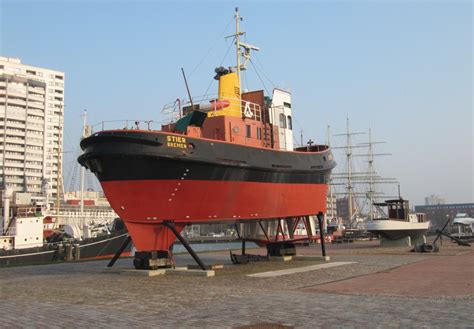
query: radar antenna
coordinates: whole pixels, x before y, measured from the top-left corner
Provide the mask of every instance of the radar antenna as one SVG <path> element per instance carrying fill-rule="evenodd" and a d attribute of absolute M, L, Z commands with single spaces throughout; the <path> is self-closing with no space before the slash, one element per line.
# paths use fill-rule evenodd
<path fill-rule="evenodd" d="M 236 23 L 236 33 L 225 37 L 225 39 L 232 37 L 236 38 L 235 39 L 236 51 L 236 58 L 237 60 L 236 69 L 239 80 L 239 91 L 240 89 L 240 71 L 246 70 L 248 62 L 250 61 L 251 57 L 250 55 L 252 50 L 257 51 L 260 49 L 255 46 L 241 42 L 240 39 L 241 36 L 245 35 L 245 32 L 240 31 L 239 26 L 239 22 L 244 19 L 240 16 L 239 8 L 237 6 L 235 9 L 235 16 L 234 16 Z M 241 62 L 241 55 L 243 58 L 243 62 Z"/>

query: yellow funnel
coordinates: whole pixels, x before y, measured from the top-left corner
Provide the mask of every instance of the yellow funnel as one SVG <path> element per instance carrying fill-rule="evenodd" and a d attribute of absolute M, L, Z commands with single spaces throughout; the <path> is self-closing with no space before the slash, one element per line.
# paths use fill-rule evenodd
<path fill-rule="evenodd" d="M 229 106 L 225 107 L 221 110 L 211 111 L 208 114 L 209 117 L 216 116 L 227 116 L 242 117 L 241 110 L 241 99 L 239 78 L 237 73 L 233 72 L 220 76 L 219 80 L 218 97 L 219 101 L 229 101 Z"/>

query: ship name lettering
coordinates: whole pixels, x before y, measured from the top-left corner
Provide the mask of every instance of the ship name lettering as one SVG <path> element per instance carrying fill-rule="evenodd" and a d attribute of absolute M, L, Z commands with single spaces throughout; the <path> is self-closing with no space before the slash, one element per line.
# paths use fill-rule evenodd
<path fill-rule="evenodd" d="M 186 149 L 187 147 L 186 137 L 175 136 L 167 136 L 167 145 L 168 147 L 177 148 L 181 148 Z"/>

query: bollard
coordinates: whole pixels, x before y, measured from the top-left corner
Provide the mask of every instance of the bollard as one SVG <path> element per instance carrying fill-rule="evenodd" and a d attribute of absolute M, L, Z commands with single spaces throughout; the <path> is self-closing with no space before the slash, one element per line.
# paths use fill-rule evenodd
<path fill-rule="evenodd" d="M 74 247 L 74 258 L 76 261 L 80 260 L 80 246 L 79 244 L 75 244 Z"/>
<path fill-rule="evenodd" d="M 65 244 L 66 256 L 66 261 L 70 261 L 73 260 L 73 253 L 72 246 L 71 244 L 67 244 L 66 246 Z"/>

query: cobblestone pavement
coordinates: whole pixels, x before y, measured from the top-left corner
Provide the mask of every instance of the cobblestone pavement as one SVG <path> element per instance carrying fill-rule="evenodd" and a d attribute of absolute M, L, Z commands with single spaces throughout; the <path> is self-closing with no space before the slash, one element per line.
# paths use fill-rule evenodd
<path fill-rule="evenodd" d="M 434 298 L 374 295 L 353 293 L 343 294 L 311 289 L 316 285 L 337 281 L 397 268 L 402 271 L 405 265 L 436 257 L 436 255 L 412 254 L 404 251 L 394 252 L 367 252 L 364 248 L 360 253 L 336 251 L 331 261 L 351 261 L 355 264 L 272 278 L 249 278 L 246 274 L 319 264 L 314 260 L 262 263 L 237 266 L 229 265 L 216 273 L 216 277 L 165 276 L 149 277 L 120 275 L 118 270 L 131 267 L 131 259 L 120 259 L 115 270 L 104 271 L 105 261 L 5 268 L 0 269 L 0 327 L 10 328 L 21 327 L 115 327 L 165 327 L 217 327 L 230 328 L 261 323 L 270 323 L 305 328 L 368 327 L 465 328 L 472 327 L 473 322 L 473 294 L 457 298 L 433 294 Z M 206 263 L 228 262 L 228 251 L 200 254 Z M 320 249 L 313 247 L 299 249 L 302 254 L 318 254 Z M 177 256 L 178 265 L 192 263 L 189 256 Z M 453 255 L 461 251 L 453 247 L 446 251 L 445 255 Z"/>

